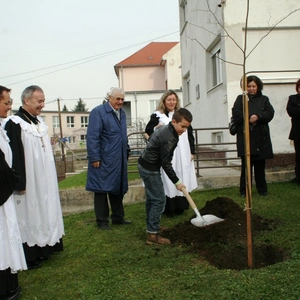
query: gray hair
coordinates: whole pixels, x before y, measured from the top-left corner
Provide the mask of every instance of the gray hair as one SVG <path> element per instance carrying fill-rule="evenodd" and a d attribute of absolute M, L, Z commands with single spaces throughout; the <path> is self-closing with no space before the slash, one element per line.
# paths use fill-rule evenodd
<path fill-rule="evenodd" d="M 125 94 L 122 88 L 116 87 L 112 87 L 110 90 L 108 95 L 111 96 L 113 96 L 118 93 L 125 95 Z"/>
<path fill-rule="evenodd" d="M 24 104 L 25 100 L 25 99 L 30 98 L 35 91 L 39 91 L 43 93 L 43 91 L 39 86 L 35 85 L 32 85 L 28 87 L 22 92 L 21 97 L 22 104 Z"/>

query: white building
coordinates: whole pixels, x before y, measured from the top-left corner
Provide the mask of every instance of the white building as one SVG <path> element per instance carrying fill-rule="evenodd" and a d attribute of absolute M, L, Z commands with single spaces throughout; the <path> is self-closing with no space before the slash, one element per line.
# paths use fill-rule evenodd
<path fill-rule="evenodd" d="M 240 86 L 240 81 L 243 74 L 243 50 L 246 44 L 247 59 L 245 69 L 247 73 L 255 75 L 261 78 L 264 84 L 263 94 L 268 96 L 275 110 L 275 116 L 270 124 L 274 153 L 291 153 L 295 151 L 288 138 L 290 127 L 290 119 L 286 112 L 286 107 L 288 96 L 295 93 L 295 84 L 300 76 L 300 57 L 299 53 L 300 41 L 300 4 L 298 0 L 278 1 L 270 1 L 250 0 L 246 42 L 245 43 L 246 24 L 245 26 L 247 0 L 179 0 L 180 18 L 180 38 L 182 66 L 183 96 L 185 106 L 194 114 L 193 128 L 223 127 L 228 126 L 232 107 L 237 95 L 242 93 Z M 201 136 L 202 142 L 235 141 L 235 137 L 230 136 L 228 130 L 205 131 Z"/>

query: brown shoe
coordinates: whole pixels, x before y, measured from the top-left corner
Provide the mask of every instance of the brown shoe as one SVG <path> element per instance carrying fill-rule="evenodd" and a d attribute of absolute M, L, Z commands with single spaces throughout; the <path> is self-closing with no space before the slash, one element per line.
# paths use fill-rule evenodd
<path fill-rule="evenodd" d="M 161 236 L 157 234 L 147 233 L 147 235 L 146 244 L 150 245 L 155 244 L 163 245 L 167 245 L 171 243 L 169 239 L 161 237 Z"/>

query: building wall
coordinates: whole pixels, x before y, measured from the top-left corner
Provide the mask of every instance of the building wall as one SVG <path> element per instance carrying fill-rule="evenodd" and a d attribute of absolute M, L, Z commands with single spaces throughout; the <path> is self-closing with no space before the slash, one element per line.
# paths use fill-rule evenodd
<path fill-rule="evenodd" d="M 132 91 L 155 90 L 160 90 L 165 89 L 165 75 L 164 66 L 142 66 L 140 67 L 126 67 L 120 68 L 119 77 L 119 83 L 120 87 L 127 91 Z"/>
<path fill-rule="evenodd" d="M 189 85 L 190 103 L 186 106 L 198 117 L 193 120 L 193 127 L 212 127 L 227 126 L 231 115 L 231 109 L 238 94 L 242 93 L 240 86 L 240 80 L 243 74 L 243 51 L 240 50 L 244 48 L 246 2 L 238 0 L 222 1 L 218 0 L 202 1 L 189 1 L 179 0 L 181 37 L 180 43 L 181 47 L 183 92 L 183 98 L 187 97 Z M 300 15 L 299 11 L 284 19 L 289 14 L 299 6 L 298 1 L 292 0 L 285 2 L 280 1 L 264 2 L 253 0 L 250 5 L 246 52 L 249 56 L 246 61 L 245 70 L 260 77 L 264 83 L 263 93 L 268 96 L 275 110 L 275 117 L 270 123 L 274 152 L 292 152 L 293 148 L 287 138 L 290 127 L 290 121 L 285 109 L 288 96 L 295 93 L 294 84 L 300 76 L 300 56 L 296 53 L 299 51 Z M 222 77 L 222 82 L 211 87 L 212 70 L 211 59 L 215 45 L 220 40 L 220 65 Z M 200 136 L 204 142 L 214 142 L 214 131 L 207 131 Z M 221 132 L 223 141 L 235 141 L 235 137 L 230 136 L 227 130 Z M 277 72 L 282 70 L 295 72 Z M 196 92 L 199 85 L 199 97 Z M 271 29 L 277 22 L 278 24 L 275 28 Z"/>
<path fill-rule="evenodd" d="M 175 46 L 163 56 L 163 60 L 167 61 L 166 62 L 165 67 L 165 80 L 167 83 L 167 88 L 170 89 L 179 89 L 182 87 L 181 72 L 181 58 L 180 47 L 180 43 L 179 43 Z"/>

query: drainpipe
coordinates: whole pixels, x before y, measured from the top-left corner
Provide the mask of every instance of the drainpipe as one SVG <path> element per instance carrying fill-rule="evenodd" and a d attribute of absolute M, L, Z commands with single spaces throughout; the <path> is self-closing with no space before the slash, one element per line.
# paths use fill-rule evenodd
<path fill-rule="evenodd" d="M 135 91 L 134 95 L 135 101 L 135 113 L 136 125 L 137 123 L 137 94 Z M 138 126 L 137 129 L 138 131 Z"/>

